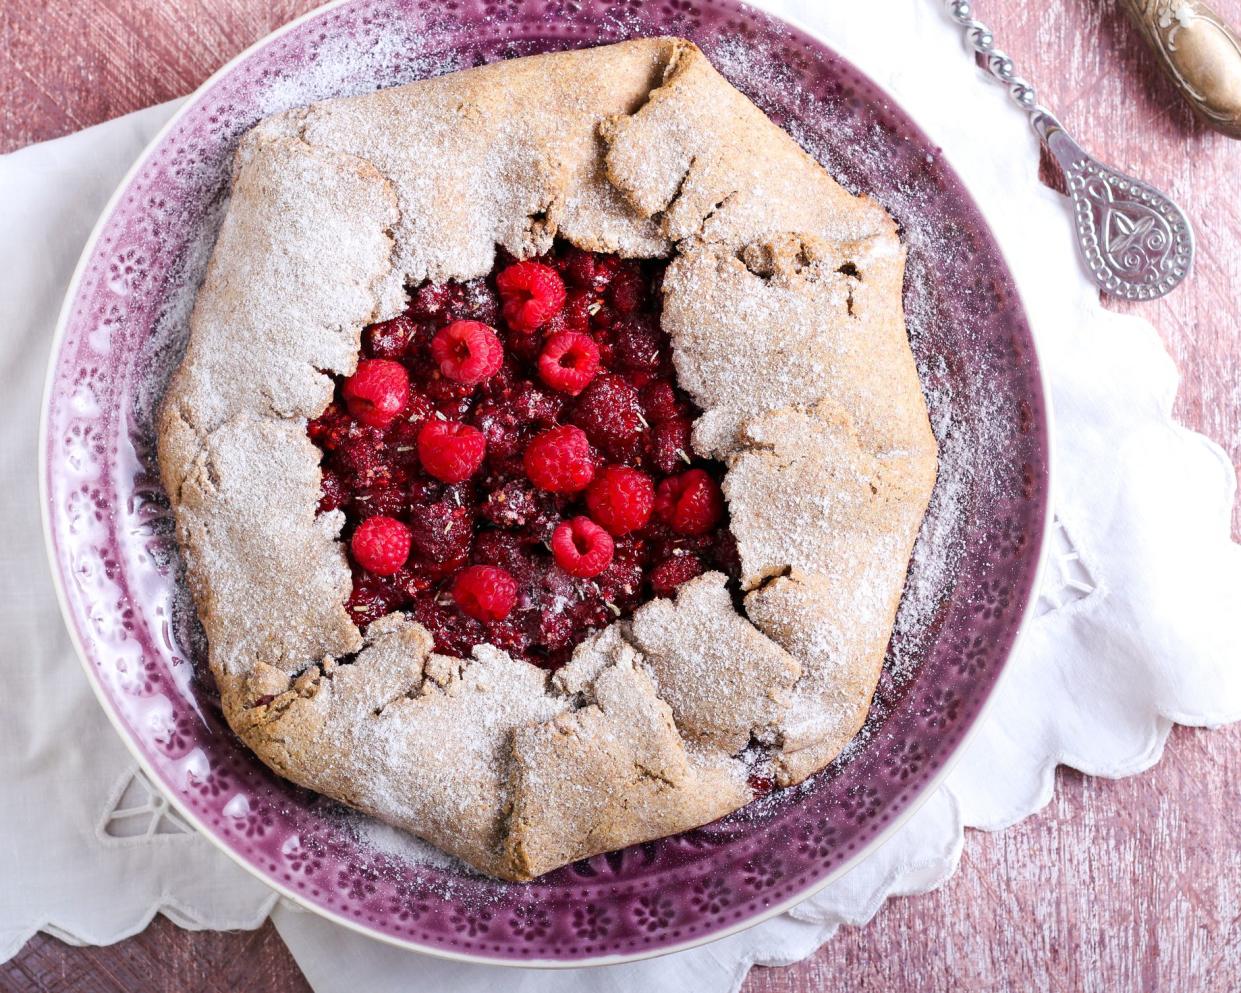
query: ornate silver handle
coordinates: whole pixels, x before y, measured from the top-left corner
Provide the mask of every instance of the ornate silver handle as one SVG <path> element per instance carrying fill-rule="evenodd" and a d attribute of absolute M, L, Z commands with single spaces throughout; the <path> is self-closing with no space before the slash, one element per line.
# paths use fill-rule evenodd
<path fill-rule="evenodd" d="M 1032 127 L 1064 173 L 1073 208 L 1079 252 L 1094 282 L 1107 293 L 1131 300 L 1151 300 L 1169 292 L 1189 274 L 1194 248 L 1192 229 L 1182 210 L 1171 199 L 1150 185 L 1108 167 L 1084 152 L 1052 112 L 1039 103 L 1035 87 L 1017 73 L 1012 59 L 996 46 L 991 30 L 975 17 L 971 0 L 944 0 L 948 15 L 962 27 L 968 48 L 984 57 L 987 71 L 1006 88 L 1012 101 L 1027 114 Z"/>

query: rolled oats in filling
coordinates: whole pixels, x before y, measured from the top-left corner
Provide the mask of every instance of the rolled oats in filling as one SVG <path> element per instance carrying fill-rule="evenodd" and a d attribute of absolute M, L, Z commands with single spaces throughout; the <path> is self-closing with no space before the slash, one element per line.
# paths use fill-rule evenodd
<path fill-rule="evenodd" d="M 937 455 L 900 308 L 905 255 L 890 218 L 871 200 L 850 195 L 682 39 L 658 38 L 510 61 L 291 111 L 263 120 L 240 142 L 229 207 L 193 311 L 186 357 L 169 385 L 159 420 L 159 459 L 227 720 L 252 750 L 279 774 L 419 835 L 485 873 L 522 881 L 587 856 L 694 827 L 736 809 L 770 786 L 797 784 L 832 760 L 864 722 L 933 480 Z"/>

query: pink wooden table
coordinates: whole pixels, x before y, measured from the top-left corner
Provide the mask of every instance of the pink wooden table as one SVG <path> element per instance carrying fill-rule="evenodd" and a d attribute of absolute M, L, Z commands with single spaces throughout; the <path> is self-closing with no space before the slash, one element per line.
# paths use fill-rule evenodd
<path fill-rule="evenodd" d="M 790 968 L 753 970 L 745 990 L 796 993 L 832 989 L 915 991 L 1238 991 L 1241 981 L 1241 726 L 1214 732 L 1176 730 L 1161 764 L 1143 776 L 1110 783 L 1062 771 L 1053 803 L 1040 814 L 998 835 L 969 834 L 959 874 L 935 894 L 892 901 L 864 930 L 846 929 L 810 959 Z M 1201 128 L 1179 101 L 1110 0 L 981 0 L 980 11 L 1009 51 L 1041 85 L 1042 95 L 1092 150 L 1176 195 L 1195 222 L 1200 249 L 1193 278 L 1168 299 L 1141 309 L 1160 330 L 1183 374 L 1178 416 L 1225 446 L 1237 466 L 1241 458 L 1241 146 Z M 191 91 L 214 69 L 263 34 L 316 4 L 310 0 L 0 0 L 0 153 L 65 133 Z M 72 948 L 40 935 L 0 971 L 0 991 L 305 991 L 307 986 L 271 926 L 245 934 L 187 933 L 160 919 L 141 935 L 109 948 Z M 1241 0 L 1213 0 L 1222 14 L 1241 25 Z"/>

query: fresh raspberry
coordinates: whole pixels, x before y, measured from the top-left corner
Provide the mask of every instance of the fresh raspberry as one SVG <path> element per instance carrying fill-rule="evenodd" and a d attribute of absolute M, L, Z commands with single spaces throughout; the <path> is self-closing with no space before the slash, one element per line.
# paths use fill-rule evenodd
<path fill-rule="evenodd" d="M 556 564 L 569 575 L 580 578 L 592 578 L 605 570 L 612 561 L 614 549 L 613 538 L 602 528 L 586 516 L 577 516 L 558 525 L 553 533 L 550 544 Z"/>
<path fill-rule="evenodd" d="M 523 261 L 507 267 L 496 276 L 496 285 L 501 298 L 505 320 L 513 331 L 531 333 L 541 327 L 565 304 L 565 285 L 554 269 L 537 262 Z"/>
<path fill-rule="evenodd" d="M 415 503 L 408 514 L 409 528 L 413 547 L 419 555 L 434 563 L 444 563 L 462 559 L 469 554 L 473 537 L 473 515 L 467 507 L 449 498 Z"/>
<path fill-rule="evenodd" d="M 600 375 L 595 378 L 578 398 L 572 416 L 573 423 L 583 429 L 591 442 L 617 461 L 624 461 L 633 457 L 640 445 L 644 422 L 637 391 L 622 377 L 615 375 Z"/>
<path fill-rule="evenodd" d="M 661 473 L 669 475 L 675 473 L 687 464 L 691 450 L 691 425 L 688 420 L 674 419 L 655 424 L 650 433 L 648 445 L 648 456 L 652 465 Z"/>
<path fill-rule="evenodd" d="M 728 519 L 718 484 L 686 472 L 690 430 L 697 410 L 673 382 L 669 340 L 658 323 L 662 268 L 561 246 L 522 263 L 501 248 L 491 277 L 418 287 L 404 315 L 363 329 L 361 362 L 402 364 L 408 381 L 404 409 L 391 421 L 361 418 L 350 406 L 343 381 L 336 401 L 307 426 L 308 437 L 324 450 L 320 508 L 345 512 L 347 534 L 366 534 L 360 522 L 383 517 L 405 525 L 410 545 L 405 562 L 392 575 L 371 574 L 351 555 L 354 583 L 348 611 L 360 625 L 394 610 L 406 610 L 431 633 L 437 652 L 464 657 L 484 641 L 551 671 L 566 663 L 583 638 L 636 608 L 653 594 L 670 596 L 684 580 L 713 568 L 735 577 L 740 569 L 735 544 L 727 530 L 709 523 Z M 512 611 L 501 620 L 481 620 L 454 604 L 454 581 L 473 566 L 500 569 L 514 584 Z M 458 324 L 488 333 L 482 355 Z M 610 540 L 610 560 L 597 566 L 591 559 Z M 375 397 L 360 396 L 373 415 Z"/>
<path fill-rule="evenodd" d="M 371 325 L 365 329 L 363 336 L 363 349 L 367 357 L 385 359 L 399 359 L 404 355 L 417 330 L 417 325 L 409 317 L 402 315 L 391 320 Z"/>
<path fill-rule="evenodd" d="M 430 351 L 443 376 L 457 383 L 475 385 L 490 379 L 503 365 L 503 347 L 494 329 L 478 321 L 458 320 L 438 330 L 431 342 Z"/>
<path fill-rule="evenodd" d="M 702 574 L 705 570 L 704 564 L 697 556 L 690 554 L 668 557 L 652 569 L 649 576 L 652 590 L 655 596 L 666 597 L 672 596 L 680 585 Z"/>
<path fill-rule="evenodd" d="M 411 537 L 408 528 L 399 521 L 387 516 L 372 516 L 363 521 L 354 532 L 350 545 L 354 559 L 361 568 L 375 575 L 390 576 L 399 571 L 408 558 L 411 546 Z"/>
<path fill-rule="evenodd" d="M 594 477 L 595 461 L 587 436 L 581 429 L 570 424 L 545 430 L 535 437 L 526 448 L 523 461 L 527 476 L 538 488 L 555 493 L 573 493 L 584 489 Z"/>
<path fill-rule="evenodd" d="M 480 621 L 498 621 L 504 619 L 511 611 L 517 600 L 517 583 L 506 570 L 495 566 L 475 565 L 464 569 L 457 575 L 452 588 L 452 595 L 459 608 L 467 615 Z"/>
<path fill-rule="evenodd" d="M 645 527 L 651 515 L 655 496 L 655 487 L 650 477 L 641 471 L 623 466 L 608 466 L 594 480 L 588 488 L 585 501 L 591 517 L 612 535 L 619 536 Z"/>
<path fill-rule="evenodd" d="M 387 428 L 404 410 L 409 396 L 409 378 L 405 368 L 398 362 L 386 359 L 365 359 L 360 361 L 354 374 L 345 381 L 343 393 L 350 414 L 363 423 L 381 429 Z"/>
<path fill-rule="evenodd" d="M 691 469 L 677 476 L 671 476 L 661 481 L 657 489 L 655 504 L 655 514 L 676 533 L 688 535 L 702 535 L 713 529 L 724 516 L 724 499 L 718 483 L 703 469 Z"/>
<path fill-rule="evenodd" d="M 598 372 L 600 355 L 598 347 L 592 338 L 585 334 L 567 331 L 556 334 L 547 339 L 538 361 L 539 375 L 543 382 L 554 389 L 572 396 L 577 396 L 582 392 Z"/>
<path fill-rule="evenodd" d="M 329 452 L 336 450 L 345 439 L 351 423 L 348 416 L 334 401 L 328 405 L 320 416 L 307 424 L 307 433 L 311 440 L 321 448 Z"/>
<path fill-rule="evenodd" d="M 434 478 L 449 483 L 461 482 L 472 476 L 482 464 L 486 450 L 486 440 L 477 428 L 454 421 L 432 418 L 425 422 L 418 435 L 417 444 L 419 459 L 425 471 Z"/>

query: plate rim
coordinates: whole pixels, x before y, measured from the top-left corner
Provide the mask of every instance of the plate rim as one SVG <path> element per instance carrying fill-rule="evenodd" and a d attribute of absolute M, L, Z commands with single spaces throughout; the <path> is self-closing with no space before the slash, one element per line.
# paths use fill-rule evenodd
<path fill-rule="evenodd" d="M 550 958 L 511 959 L 450 950 L 383 932 L 315 903 L 252 864 L 218 837 L 179 797 L 162 789 L 161 777 L 127 730 L 87 657 L 81 634 L 68 601 L 51 522 L 48 446 L 53 386 L 71 312 L 89 261 L 122 196 L 170 132 L 189 114 L 210 88 L 254 54 L 304 23 L 355 0 L 330 0 L 266 34 L 227 61 L 191 92 L 145 146 L 110 195 L 83 247 L 62 300 L 51 342 L 42 395 L 38 433 L 38 487 L 44 550 L 63 623 L 91 689 L 115 731 L 148 780 L 195 831 L 277 895 L 310 912 L 368 938 L 408 951 L 460 963 L 523 969 L 578 969 L 638 962 L 690 950 L 745 931 L 778 916 L 822 890 L 884 845 L 934 794 L 950 774 L 994 706 L 998 690 L 1010 674 L 1010 661 L 1029 631 L 1047 565 L 1049 538 L 1054 521 L 1051 496 L 1055 480 L 1055 421 L 1050 390 L 1038 341 L 1031 328 L 1032 365 L 1043 396 L 1041 425 L 1046 442 L 1042 532 L 1038 537 L 1038 555 L 1031 586 L 1010 646 L 980 708 L 943 764 L 893 818 L 863 846 L 809 886 L 749 917 L 685 941 L 656 948 L 576 959 Z M 798 17 L 769 11 L 762 0 L 739 0 L 740 8 L 752 7 L 764 15 L 789 26 L 828 51 L 843 58 L 925 135 L 925 129 L 888 90 Z M 944 161 L 968 195 L 1010 278 L 1020 311 L 1030 328 L 1028 312 L 1006 254 L 988 218 L 948 156 Z"/>

